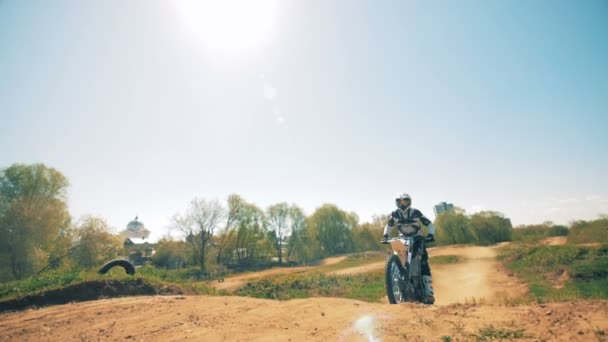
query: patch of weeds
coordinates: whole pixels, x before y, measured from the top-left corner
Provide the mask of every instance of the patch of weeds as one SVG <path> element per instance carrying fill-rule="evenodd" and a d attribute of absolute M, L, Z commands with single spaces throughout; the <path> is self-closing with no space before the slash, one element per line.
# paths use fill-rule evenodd
<path fill-rule="evenodd" d="M 490 325 L 480 329 L 478 333 L 471 336 L 475 337 L 478 341 L 485 341 L 499 339 L 517 339 L 525 337 L 524 333 L 525 329 L 518 329 L 498 328 Z"/>
<path fill-rule="evenodd" d="M 463 322 L 459 321 L 457 322 L 451 321 L 449 322 L 455 332 L 459 334 L 463 334 L 465 325 L 464 324 Z"/>

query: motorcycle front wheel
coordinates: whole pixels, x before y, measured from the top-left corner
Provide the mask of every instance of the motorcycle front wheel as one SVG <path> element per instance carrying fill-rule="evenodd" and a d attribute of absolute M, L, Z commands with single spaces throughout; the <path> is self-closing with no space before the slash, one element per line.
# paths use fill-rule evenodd
<path fill-rule="evenodd" d="M 406 294 L 402 291 L 402 286 L 404 279 L 404 275 L 402 271 L 402 267 L 400 265 L 400 258 L 396 255 L 392 254 L 387 257 L 385 268 L 385 281 L 388 299 L 391 304 L 396 304 L 404 302 L 406 298 Z"/>

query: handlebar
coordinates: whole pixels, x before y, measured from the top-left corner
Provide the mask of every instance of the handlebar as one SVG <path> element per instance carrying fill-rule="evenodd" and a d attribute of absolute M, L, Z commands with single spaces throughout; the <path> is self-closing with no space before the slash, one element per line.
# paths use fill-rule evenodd
<path fill-rule="evenodd" d="M 392 241 L 405 239 L 407 237 L 393 237 L 395 238 L 385 239 L 380 240 L 381 243 L 384 244 L 388 244 Z M 427 240 L 427 237 L 424 237 L 416 235 L 414 236 L 415 240 L 417 238 L 421 239 L 425 242 L 428 243 L 436 241 L 434 240 Z"/>

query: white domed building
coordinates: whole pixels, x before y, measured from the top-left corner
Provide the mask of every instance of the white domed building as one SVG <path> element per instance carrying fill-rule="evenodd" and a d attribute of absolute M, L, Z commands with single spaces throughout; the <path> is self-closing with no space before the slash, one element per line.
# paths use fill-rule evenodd
<path fill-rule="evenodd" d="M 121 234 L 124 238 L 135 239 L 140 239 L 144 240 L 148 238 L 150 234 L 149 230 L 145 228 L 143 222 L 139 221 L 137 215 L 134 220 L 128 223 L 126 228 Z"/>
<path fill-rule="evenodd" d="M 125 249 L 125 253 L 127 257 L 135 266 L 139 266 L 150 260 L 150 259 L 155 253 L 154 246 L 151 241 L 147 240 L 150 234 L 149 230 L 145 228 L 143 222 L 139 221 L 137 215 L 135 219 L 128 223 L 126 229 L 120 233 L 124 240 L 123 245 Z"/>

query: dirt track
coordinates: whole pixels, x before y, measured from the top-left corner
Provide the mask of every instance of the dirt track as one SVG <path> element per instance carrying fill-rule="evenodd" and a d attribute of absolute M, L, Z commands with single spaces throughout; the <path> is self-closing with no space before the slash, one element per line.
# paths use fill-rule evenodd
<path fill-rule="evenodd" d="M 302 267 L 278 267 L 258 272 L 253 272 L 226 278 L 221 282 L 214 281 L 208 283 L 213 287 L 220 290 L 233 291 L 250 281 L 273 275 L 284 274 L 300 273 L 312 270 L 317 266 L 304 266 Z M 346 259 L 346 256 L 340 256 L 336 257 L 332 257 L 322 260 L 319 266 L 331 265 L 336 264 Z"/>
<path fill-rule="evenodd" d="M 608 340 L 608 301 L 564 303 L 512 307 L 501 305 L 503 297 L 514 297 L 527 290 L 504 271 L 495 260 L 496 248 L 464 246 L 429 249 L 430 255 L 460 255 L 463 261 L 455 264 L 432 265 L 437 299 L 435 307 L 414 304 L 392 305 L 333 298 L 317 298 L 294 300 L 283 302 L 240 297 L 168 296 L 118 298 L 64 305 L 0 315 L 0 341 L 46 341 L 95 341 L 99 340 L 170 341 L 182 340 L 209 341 L 223 340 L 298 341 L 411 341 L 439 340 L 443 336 L 451 336 L 453 340 L 477 340 L 481 329 L 493 327 L 493 332 L 525 337 L 529 340 Z M 271 274 L 309 271 L 311 267 L 300 268 L 276 269 L 229 278 L 225 282 L 233 285 Z M 375 270 L 383 267 L 383 261 L 331 272 L 345 274 Z M 451 303 L 471 302 L 471 298 L 484 303 L 473 305 Z M 341 262 L 343 258 L 326 260 L 325 264 Z"/>
<path fill-rule="evenodd" d="M 497 247 L 459 246 L 455 247 L 449 246 L 429 249 L 429 256 L 454 255 L 461 257 L 461 261 L 454 264 L 435 265 L 431 264 L 437 305 L 442 305 L 469 302 L 473 300 L 488 303 L 502 303 L 506 299 L 516 297 L 527 291 L 526 287 L 519 282 L 505 270 L 501 266 L 496 260 Z M 340 275 L 368 272 L 384 268 L 384 260 L 375 263 L 338 270 L 329 273 Z"/>
<path fill-rule="evenodd" d="M 461 246 L 429 248 L 429 256 L 454 255 L 461 257 L 461 261 L 455 264 L 437 265 L 431 264 L 437 301 L 436 304 L 443 305 L 457 303 L 462 303 L 473 300 L 489 303 L 501 303 L 506 299 L 519 296 L 527 290 L 524 285 L 520 284 L 516 279 L 503 269 L 495 259 L 498 247 Z M 273 275 L 298 273 L 307 272 L 316 269 L 315 265 L 305 267 L 275 268 L 261 272 L 249 273 L 226 278 L 224 282 L 211 282 L 210 284 L 218 289 L 233 291 L 244 285 L 249 281 Z M 328 274 L 342 275 L 362 273 L 380 270 L 384 268 L 384 260 L 380 259 L 379 261 L 363 265 L 330 271 Z M 321 262 L 320 266 L 336 264 L 344 260 L 346 256 L 326 258 Z"/>
<path fill-rule="evenodd" d="M 482 329 L 492 326 L 497 332 L 526 335 L 527 340 L 598 340 L 600 330 L 608 332 L 608 302 L 566 303 L 513 307 L 486 305 L 470 306 L 460 305 L 427 307 L 414 304 L 393 305 L 368 303 L 346 299 L 328 298 L 301 299 L 284 302 L 237 297 L 214 297 L 196 296 L 158 297 L 121 298 L 50 307 L 0 316 L 0 340 L 17 341 L 171 341 L 191 340 L 200 341 L 238 340 L 243 341 L 377 341 L 439 341 L 442 336 L 451 336 L 453 340 L 476 340 Z"/>

